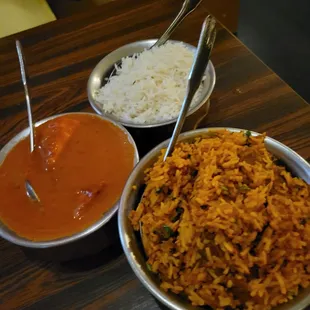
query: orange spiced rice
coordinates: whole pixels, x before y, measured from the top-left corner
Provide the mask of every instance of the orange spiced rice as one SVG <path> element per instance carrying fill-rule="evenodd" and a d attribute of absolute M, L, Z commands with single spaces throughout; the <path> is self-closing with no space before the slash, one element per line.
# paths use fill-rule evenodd
<path fill-rule="evenodd" d="M 310 285 L 310 186 L 300 179 L 292 176 L 283 166 L 278 165 L 274 158 L 266 149 L 264 143 L 265 135 L 251 136 L 250 132 L 232 133 L 226 130 L 210 131 L 207 136 L 199 138 L 191 143 L 179 143 L 170 157 L 163 163 L 164 150 L 154 165 L 146 171 L 145 183 L 146 187 L 141 200 L 136 210 L 131 212 L 130 219 L 135 230 L 143 229 L 143 241 L 148 259 L 147 264 L 149 270 L 160 277 L 162 289 L 187 297 L 194 306 L 209 306 L 215 309 L 268 309 L 293 299 L 301 289 Z"/>

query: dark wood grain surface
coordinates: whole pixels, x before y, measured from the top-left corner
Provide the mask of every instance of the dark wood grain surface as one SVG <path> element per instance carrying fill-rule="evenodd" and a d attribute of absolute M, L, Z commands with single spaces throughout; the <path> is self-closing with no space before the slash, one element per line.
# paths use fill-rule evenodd
<path fill-rule="evenodd" d="M 93 11 L 61 20 L 0 40 L 0 128 L 1 132 L 0 145 L 2 146 L 19 131 L 27 126 L 27 119 L 23 92 L 15 49 L 15 38 L 19 38 L 23 44 L 30 73 L 34 116 L 36 120 L 56 113 L 74 111 L 91 111 L 87 100 L 86 85 L 88 77 L 92 69 L 101 58 L 119 46 L 136 40 L 157 37 L 162 33 L 179 9 L 180 1 L 174 0 L 120 0 L 105 5 Z M 0 309 L 151 309 L 162 308 L 138 281 L 127 263 L 118 243 L 95 256 L 62 264 L 35 261 L 27 259 L 19 248 L 1 239 L 0 244 Z M 217 81 L 215 89 L 212 95 L 210 111 L 200 126 L 227 126 L 250 129 L 267 133 L 292 148 L 305 158 L 310 159 L 310 106 L 275 74 L 223 27 L 219 26 L 217 39 L 212 58 L 216 69 Z M 200 27 L 207 13 L 203 5 L 186 20 L 173 37 L 193 44 L 197 43 Z"/>

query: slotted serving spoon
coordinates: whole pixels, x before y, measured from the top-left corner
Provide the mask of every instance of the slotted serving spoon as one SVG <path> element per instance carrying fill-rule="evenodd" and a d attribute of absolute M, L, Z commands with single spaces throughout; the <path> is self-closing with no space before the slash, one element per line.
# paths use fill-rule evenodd
<path fill-rule="evenodd" d="M 195 10 L 201 2 L 203 0 L 185 0 L 182 5 L 181 9 L 176 17 L 164 33 L 149 49 L 151 49 L 154 47 L 158 47 L 162 45 L 167 42 L 167 41 L 175 30 L 187 16 Z M 108 80 L 116 73 L 117 69 L 117 67 L 121 66 L 122 60 L 120 60 L 114 64 L 114 67 L 112 71 L 109 76 Z"/>
<path fill-rule="evenodd" d="M 203 78 L 204 73 L 207 66 L 209 62 L 210 57 L 213 47 L 216 36 L 216 28 L 215 30 L 216 21 L 213 17 L 209 15 L 204 21 L 202 27 L 199 40 L 198 45 L 193 63 L 188 77 L 186 94 L 170 141 L 164 157 L 164 162 L 170 156 L 177 142 L 178 138 L 183 126 L 188 110 L 196 92 L 198 89 Z M 146 254 L 148 257 L 147 240 L 143 231 L 143 224 L 140 220 L 139 224 L 140 226 L 140 234 L 142 242 Z"/>
<path fill-rule="evenodd" d="M 33 122 L 31 104 L 31 99 L 27 83 L 28 78 L 25 64 L 25 60 L 23 52 L 22 46 L 19 40 L 16 40 L 16 48 L 18 56 L 21 74 L 25 94 L 27 109 L 28 120 L 30 131 L 30 150 L 31 154 L 34 151 L 35 147 L 35 128 Z M 33 201 L 37 202 L 41 202 L 37 194 L 31 184 L 29 180 L 25 180 L 25 187 L 27 196 Z"/>

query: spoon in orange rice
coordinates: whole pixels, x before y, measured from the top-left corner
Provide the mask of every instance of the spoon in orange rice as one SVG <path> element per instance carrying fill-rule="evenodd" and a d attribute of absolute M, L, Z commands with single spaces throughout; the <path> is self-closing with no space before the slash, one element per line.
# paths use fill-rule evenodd
<path fill-rule="evenodd" d="M 189 74 L 188 78 L 186 94 L 170 141 L 164 157 L 164 162 L 172 152 L 182 128 L 189 108 L 194 96 L 198 89 L 204 76 L 205 70 L 209 62 L 209 60 L 213 47 L 216 36 L 216 31 L 215 27 L 216 23 L 215 19 L 209 15 L 204 21 L 202 27 L 199 40 L 197 49 L 195 55 L 194 61 Z"/>
<path fill-rule="evenodd" d="M 209 60 L 213 47 L 216 36 L 216 28 L 215 30 L 216 21 L 213 17 L 209 15 L 204 21 L 202 27 L 199 40 L 198 45 L 193 63 L 188 78 L 186 94 L 178 117 L 174 130 L 167 149 L 164 157 L 164 161 L 166 161 L 167 157 L 171 155 L 183 126 L 188 110 L 193 99 L 195 94 L 199 87 L 203 78 L 205 70 L 209 62 Z M 148 255 L 148 241 L 145 234 L 143 232 L 143 224 L 140 220 L 139 224 L 140 226 L 140 234 L 142 242 L 146 255 Z"/>

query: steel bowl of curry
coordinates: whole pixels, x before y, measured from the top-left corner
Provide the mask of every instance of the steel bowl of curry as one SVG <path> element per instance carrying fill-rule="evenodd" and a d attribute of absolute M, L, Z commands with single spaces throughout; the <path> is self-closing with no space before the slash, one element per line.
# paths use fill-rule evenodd
<path fill-rule="evenodd" d="M 82 255 L 83 249 L 98 248 L 98 243 L 108 244 L 108 240 L 116 234 L 118 229 L 101 233 L 105 227 L 111 226 L 112 218 L 118 208 L 118 201 L 128 176 L 139 159 L 137 148 L 133 139 L 126 129 L 117 123 L 104 117 L 89 113 L 68 113 L 50 117 L 35 123 L 35 139 L 36 145 L 34 151 L 30 153 L 29 140 L 29 128 L 22 131 L 6 144 L 0 152 L 0 196 L 6 198 L 1 200 L 0 209 L 0 236 L 9 241 L 20 246 L 24 249 L 45 250 L 43 257 L 52 259 L 56 248 L 56 260 L 71 259 Z M 40 199 L 38 202 L 30 200 L 26 193 L 25 186 L 25 179 L 30 181 Z"/>

